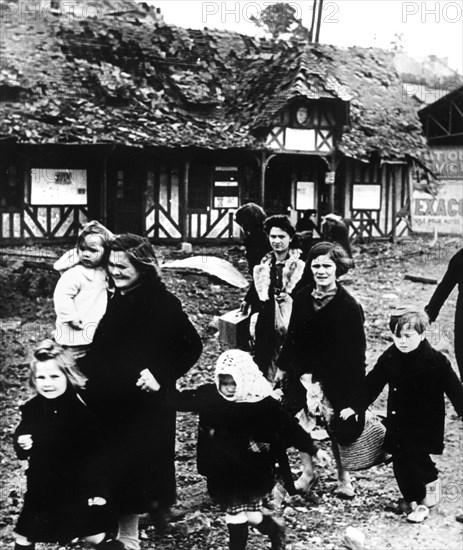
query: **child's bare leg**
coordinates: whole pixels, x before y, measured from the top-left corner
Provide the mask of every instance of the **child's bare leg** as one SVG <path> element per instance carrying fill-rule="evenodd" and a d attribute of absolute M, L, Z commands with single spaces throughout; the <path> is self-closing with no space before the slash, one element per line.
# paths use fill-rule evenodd
<path fill-rule="evenodd" d="M 316 477 L 314 470 L 314 466 L 312 456 L 305 452 L 301 452 L 299 453 L 303 469 L 301 474 L 298 479 L 294 483 L 296 490 L 308 491 L 313 484 Z"/>
<path fill-rule="evenodd" d="M 343 467 L 340 456 L 339 447 L 336 441 L 331 436 L 331 444 L 333 453 L 335 460 L 338 478 L 338 489 L 337 493 L 339 497 L 344 498 L 354 498 L 355 494 L 354 488 L 351 482 L 350 473 Z"/>
<path fill-rule="evenodd" d="M 246 548 L 248 536 L 248 517 L 246 512 L 240 512 L 236 514 L 226 514 L 225 518 L 229 534 L 229 550 L 245 550 Z"/>
<path fill-rule="evenodd" d="M 127 550 L 140 550 L 139 533 L 138 525 L 139 523 L 139 518 L 138 514 L 126 514 L 119 517 L 119 531 L 117 539 L 122 542 Z"/>
<path fill-rule="evenodd" d="M 254 511 L 256 512 L 249 512 L 251 511 L 247 512 L 246 513 L 249 524 L 256 526 L 262 522 L 263 518 L 263 516 L 262 512 Z"/>

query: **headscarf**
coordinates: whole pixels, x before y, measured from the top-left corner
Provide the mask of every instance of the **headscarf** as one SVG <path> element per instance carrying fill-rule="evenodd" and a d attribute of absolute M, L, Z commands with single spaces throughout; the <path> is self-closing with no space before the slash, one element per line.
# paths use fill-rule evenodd
<path fill-rule="evenodd" d="M 228 375 L 232 376 L 236 384 L 236 391 L 234 396 L 229 399 L 221 394 L 225 399 L 236 402 L 247 402 L 251 403 L 260 401 L 268 396 L 272 395 L 272 386 L 265 378 L 253 360 L 250 354 L 241 350 L 236 349 L 226 351 L 220 355 L 217 361 L 215 373 L 215 381 L 218 391 L 220 387 L 219 375 Z"/>

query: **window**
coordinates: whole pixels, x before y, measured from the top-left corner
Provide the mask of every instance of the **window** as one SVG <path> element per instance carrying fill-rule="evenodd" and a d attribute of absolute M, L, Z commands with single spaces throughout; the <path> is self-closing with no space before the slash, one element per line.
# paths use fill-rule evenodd
<path fill-rule="evenodd" d="M 213 207 L 217 209 L 226 208 L 237 208 L 239 204 L 239 192 L 238 171 L 238 167 L 234 166 L 216 166 L 214 172 L 213 199 Z"/>
<path fill-rule="evenodd" d="M 3 171 L 3 176 L 0 182 L 0 207 L 5 208 L 19 208 L 21 205 L 20 187 L 18 181 L 17 166 L 10 166 Z"/>
<path fill-rule="evenodd" d="M 210 192 L 212 177 L 212 167 L 204 165 L 192 164 L 189 176 L 188 199 L 188 208 L 192 210 L 207 210 L 210 206 Z"/>
<path fill-rule="evenodd" d="M 354 182 L 352 196 L 352 210 L 380 210 L 381 206 L 381 195 L 380 170 L 378 162 L 363 163 L 356 161 L 354 167 Z"/>
<path fill-rule="evenodd" d="M 31 170 L 31 205 L 83 205 L 87 204 L 87 174 L 86 170 L 78 169 L 57 169 L 35 168 Z"/>

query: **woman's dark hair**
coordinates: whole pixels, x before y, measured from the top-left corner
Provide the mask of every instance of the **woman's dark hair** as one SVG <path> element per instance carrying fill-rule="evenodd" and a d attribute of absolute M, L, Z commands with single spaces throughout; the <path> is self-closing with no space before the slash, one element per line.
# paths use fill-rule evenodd
<path fill-rule="evenodd" d="M 235 219 L 236 223 L 240 225 L 244 230 L 249 231 L 258 230 L 263 228 L 263 224 L 266 217 L 266 214 L 262 207 L 254 203 L 248 203 L 238 208 L 235 213 Z"/>
<path fill-rule="evenodd" d="M 115 236 L 109 243 L 110 250 L 115 252 L 120 251 L 126 253 L 132 265 L 145 277 L 153 283 L 159 283 L 161 280 L 161 275 L 159 265 L 153 247 L 148 239 L 131 233 L 123 233 Z"/>
<path fill-rule="evenodd" d="M 264 230 L 268 235 L 273 227 L 276 227 L 288 233 L 291 238 L 293 237 L 296 231 L 294 227 L 288 217 L 284 215 L 275 215 L 267 218 L 264 223 Z"/>
<path fill-rule="evenodd" d="M 336 278 L 348 272 L 349 269 L 353 267 L 353 260 L 348 255 L 344 248 L 340 244 L 323 241 L 316 244 L 310 249 L 306 264 L 309 269 L 313 260 L 320 256 L 327 256 L 336 264 Z"/>

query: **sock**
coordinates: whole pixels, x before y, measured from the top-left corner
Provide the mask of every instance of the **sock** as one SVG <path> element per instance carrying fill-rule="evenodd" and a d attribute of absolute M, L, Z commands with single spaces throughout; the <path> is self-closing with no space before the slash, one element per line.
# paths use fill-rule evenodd
<path fill-rule="evenodd" d="M 243 523 L 234 524 L 228 523 L 227 525 L 229 533 L 229 550 L 245 550 L 247 542 L 248 534 L 248 523 L 247 522 Z"/>

